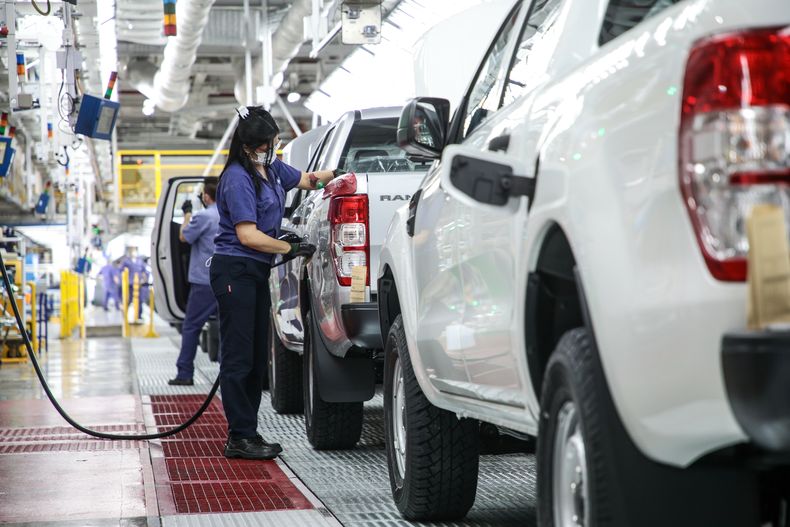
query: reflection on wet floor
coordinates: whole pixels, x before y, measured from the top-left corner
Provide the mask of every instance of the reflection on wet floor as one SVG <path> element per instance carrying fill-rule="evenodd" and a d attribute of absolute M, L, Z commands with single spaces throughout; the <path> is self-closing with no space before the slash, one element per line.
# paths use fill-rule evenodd
<path fill-rule="evenodd" d="M 99 338 L 82 341 L 78 339 L 70 340 L 63 340 L 52 338 L 49 344 L 49 351 L 40 355 L 39 362 L 55 397 L 67 399 L 85 397 L 129 394 L 133 393 L 133 380 L 128 342 L 118 338 Z M 14 400 L 42 398 L 44 394 L 31 363 L 27 362 L 19 364 L 3 364 L 0 368 L 0 400 Z"/>

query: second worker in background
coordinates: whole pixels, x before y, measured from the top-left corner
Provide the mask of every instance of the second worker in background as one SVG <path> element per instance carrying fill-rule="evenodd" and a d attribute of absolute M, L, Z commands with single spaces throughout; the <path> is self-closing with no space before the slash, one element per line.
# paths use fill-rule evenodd
<path fill-rule="evenodd" d="M 190 288 L 184 322 L 181 333 L 181 348 L 176 365 L 178 370 L 175 378 L 168 381 L 170 385 L 193 385 L 194 361 L 201 332 L 208 319 L 217 314 L 217 302 L 210 285 L 209 272 L 209 261 L 214 253 L 214 239 L 217 233 L 219 218 L 216 203 L 217 177 L 205 177 L 200 198 L 205 208 L 192 215 L 192 203 L 189 199 L 183 204 L 184 220 L 180 232 L 179 239 L 191 245 L 188 278 Z"/>

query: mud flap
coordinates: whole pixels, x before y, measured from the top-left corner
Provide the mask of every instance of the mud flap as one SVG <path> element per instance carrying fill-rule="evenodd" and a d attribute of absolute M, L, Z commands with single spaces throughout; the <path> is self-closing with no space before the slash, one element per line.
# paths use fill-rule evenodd
<path fill-rule="evenodd" d="M 371 400 L 375 393 L 375 367 L 372 357 L 352 357 L 340 358 L 331 354 L 325 346 L 315 322 L 313 322 L 313 337 L 312 342 L 317 363 L 318 393 L 323 401 L 334 403 L 361 402 Z"/>

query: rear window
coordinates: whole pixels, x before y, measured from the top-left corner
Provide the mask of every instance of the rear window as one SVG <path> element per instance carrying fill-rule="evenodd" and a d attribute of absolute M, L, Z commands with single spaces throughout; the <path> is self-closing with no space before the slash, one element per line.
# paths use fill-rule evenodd
<path fill-rule="evenodd" d="M 405 151 L 398 147 L 396 136 L 398 118 L 384 118 L 360 120 L 354 124 L 339 163 L 339 169 L 348 172 L 407 172 L 425 170 L 422 164 L 414 163 L 407 159 Z"/>
<path fill-rule="evenodd" d="M 603 45 L 621 35 L 647 19 L 678 3 L 683 0 L 610 0 L 599 37 L 599 45 Z"/>

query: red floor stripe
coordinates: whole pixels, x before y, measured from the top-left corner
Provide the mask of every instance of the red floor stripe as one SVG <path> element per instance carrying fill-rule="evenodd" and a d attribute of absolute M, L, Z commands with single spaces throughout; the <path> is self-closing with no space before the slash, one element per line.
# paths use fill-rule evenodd
<path fill-rule="evenodd" d="M 228 433 L 228 428 L 226 424 L 208 425 L 196 423 L 185 430 L 165 440 L 220 440 L 225 441 Z M 159 426 L 158 431 L 165 431 L 169 427 L 163 426 Z"/>
<path fill-rule="evenodd" d="M 158 426 L 174 427 L 181 424 L 188 420 L 193 414 L 158 414 L 154 416 L 157 427 Z M 215 413 L 211 414 L 203 414 L 195 423 L 196 425 L 215 424 L 227 425 L 227 422 L 223 414 Z"/>
<path fill-rule="evenodd" d="M 175 440 L 171 441 L 164 441 L 162 444 L 164 454 L 166 458 L 182 458 L 205 457 L 217 457 L 223 455 L 224 445 L 224 441 L 194 441 L 188 440 L 184 441 Z"/>
<path fill-rule="evenodd" d="M 157 414 L 195 414 L 201 405 L 197 404 L 185 404 L 163 403 L 151 403 L 152 413 Z M 204 411 L 204 415 L 209 414 L 223 414 L 222 408 L 218 405 L 212 402 Z"/>
<path fill-rule="evenodd" d="M 66 451 L 71 452 L 85 452 L 112 451 L 134 449 L 139 449 L 143 445 L 138 441 L 119 441 L 97 440 L 95 441 L 80 441 L 60 443 L 8 444 L 0 445 L 0 455 L 5 454 L 33 453 Z"/>
<path fill-rule="evenodd" d="M 173 483 L 172 487 L 176 509 L 180 513 L 190 514 L 199 513 L 240 512 L 297 509 L 310 508 L 310 504 L 298 490 L 291 485 L 289 490 L 279 483 L 265 482 L 252 482 L 190 483 Z"/>
<path fill-rule="evenodd" d="M 154 473 L 160 508 L 163 513 L 180 513 L 185 514 L 242 512 L 299 509 L 310 509 L 312 505 L 274 461 L 227 460 L 223 455 L 224 444 L 227 436 L 227 424 L 221 411 L 221 406 L 216 405 L 218 411 L 205 414 L 190 428 L 161 442 L 164 457 L 154 461 Z M 181 396 L 151 396 L 151 407 L 159 430 L 178 424 L 188 418 L 192 409 L 196 409 L 202 399 L 199 395 Z"/>
<path fill-rule="evenodd" d="M 93 438 L 70 427 L 35 427 L 33 428 L 10 428 L 0 429 L 0 443 L 27 441 L 47 441 L 70 440 L 85 440 Z M 145 433 L 145 427 L 141 424 L 134 425 L 109 425 L 87 426 L 87 428 L 100 432 L 126 434 L 139 433 Z"/>
<path fill-rule="evenodd" d="M 193 394 L 191 395 L 151 395 L 149 398 L 152 403 L 166 403 L 189 404 L 196 404 L 198 406 L 204 402 L 206 395 L 202 394 Z M 212 400 L 212 404 L 220 404 L 220 400 L 216 397 Z"/>
<path fill-rule="evenodd" d="M 167 458 L 166 462 L 167 472 L 170 481 L 226 481 L 271 480 L 273 475 L 267 470 L 268 464 L 256 461 L 232 460 L 221 458 Z"/>

